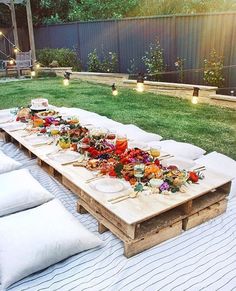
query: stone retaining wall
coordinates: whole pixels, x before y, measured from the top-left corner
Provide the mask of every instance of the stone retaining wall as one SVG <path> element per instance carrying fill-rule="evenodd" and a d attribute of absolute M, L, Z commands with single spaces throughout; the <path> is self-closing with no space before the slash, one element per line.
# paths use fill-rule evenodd
<path fill-rule="evenodd" d="M 227 100 L 211 99 L 211 96 L 216 94 L 217 87 L 198 85 L 187 84 L 173 83 L 159 82 L 145 81 L 145 91 L 154 93 L 155 94 L 160 94 L 191 100 L 193 93 L 193 88 L 196 87 L 200 88 L 199 95 L 199 103 L 203 103 L 236 109 L 236 99 L 231 101 Z M 78 79 L 95 83 L 105 84 L 111 86 L 114 82 L 118 87 L 135 88 L 136 86 L 136 80 L 128 80 L 128 74 L 108 73 L 79 72 L 73 72 L 70 79 Z M 71 71 L 71 68 L 42 68 L 46 71 L 50 70 L 56 72 L 58 76 L 63 76 L 65 71 Z"/>

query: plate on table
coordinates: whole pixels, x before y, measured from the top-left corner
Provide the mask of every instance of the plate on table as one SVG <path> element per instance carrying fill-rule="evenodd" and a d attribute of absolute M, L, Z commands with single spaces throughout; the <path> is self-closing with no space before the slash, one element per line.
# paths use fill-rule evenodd
<path fill-rule="evenodd" d="M 75 162 L 81 159 L 81 157 L 83 157 L 84 156 L 79 153 L 74 151 L 69 150 L 65 151 L 60 151 L 56 153 L 52 153 L 47 155 L 50 159 L 61 164 L 62 165 L 67 164 Z"/>
<path fill-rule="evenodd" d="M 193 161 L 188 159 L 183 158 L 179 158 L 176 157 L 172 158 L 166 159 L 162 161 L 162 165 L 166 167 L 173 165 L 178 167 L 181 170 L 189 170 L 195 166 L 196 164 L 197 163 Z"/>
<path fill-rule="evenodd" d="M 59 112 L 58 112 L 54 110 L 46 110 L 48 111 L 44 111 L 37 113 L 37 116 L 42 119 L 51 118 L 56 118 L 60 116 Z"/>
<path fill-rule="evenodd" d="M 24 138 L 30 145 L 35 146 L 40 145 L 49 144 L 53 142 L 53 138 L 43 135 L 32 135 Z"/>
<path fill-rule="evenodd" d="M 94 190 L 105 193 L 114 193 L 122 191 L 127 189 L 131 186 L 127 182 L 120 179 L 114 178 L 104 177 L 106 178 L 102 178 L 91 183 L 90 184 L 90 185 Z"/>
<path fill-rule="evenodd" d="M 17 122 L 13 122 L 11 123 L 7 123 L 0 126 L 4 129 L 5 129 L 10 132 L 14 131 L 23 130 L 26 128 L 26 124 L 25 123 Z"/>

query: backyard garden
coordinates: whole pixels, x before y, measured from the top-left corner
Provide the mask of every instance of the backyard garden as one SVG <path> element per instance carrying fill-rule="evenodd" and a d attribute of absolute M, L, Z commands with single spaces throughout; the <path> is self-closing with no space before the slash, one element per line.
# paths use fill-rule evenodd
<path fill-rule="evenodd" d="M 235 159 L 236 157 L 235 147 L 236 125 L 236 117 L 235 110 L 202 104 L 193 105 L 192 103 L 186 100 L 145 92 L 139 93 L 131 89 L 119 89 L 119 93 L 116 97 L 111 94 L 111 86 L 79 81 L 80 80 L 72 80 L 69 87 L 62 86 L 62 78 L 46 78 L 17 82 L 1 83 L 0 97 L 1 101 L 0 106 L 1 109 L 19 106 L 24 106 L 29 105 L 32 98 L 38 97 L 47 98 L 51 104 L 58 106 L 77 107 L 98 113 L 125 124 L 134 124 L 149 132 L 157 133 L 163 136 L 164 139 L 172 139 L 192 143 L 203 148 L 208 152 L 217 151 L 225 154 Z"/>
<path fill-rule="evenodd" d="M 69 0 L 0 0 L 0 258 L 0 290 L 29 291 L 155 291 L 202 290 L 223 291 L 236 290 L 236 239 L 236 45 L 236 0 Z"/>

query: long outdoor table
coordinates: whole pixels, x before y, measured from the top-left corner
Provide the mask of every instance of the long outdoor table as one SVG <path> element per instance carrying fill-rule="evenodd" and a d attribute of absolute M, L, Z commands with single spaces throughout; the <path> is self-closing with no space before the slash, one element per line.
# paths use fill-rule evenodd
<path fill-rule="evenodd" d="M 204 172 L 205 179 L 196 184 L 189 185 L 186 193 L 177 193 L 170 195 L 161 195 L 157 194 L 145 195 L 142 192 L 136 199 L 128 199 L 115 204 L 108 202 L 108 200 L 123 193 L 103 193 L 93 188 L 86 180 L 94 176 L 89 170 L 82 167 L 74 167 L 72 164 L 63 166 L 48 157 L 47 155 L 58 148 L 51 145 L 31 146 L 22 136 L 25 132 L 24 130 L 12 131 L 5 130 L 5 134 L 6 140 L 18 144 L 20 148 L 27 150 L 29 154 L 37 157 L 39 165 L 73 192 L 79 196 L 77 208 L 80 213 L 90 212 L 98 221 L 98 228 L 101 233 L 109 229 L 112 232 L 124 242 L 124 254 L 128 257 L 132 256 L 161 242 L 178 235 L 184 230 L 187 230 L 224 212 L 227 207 L 227 196 L 229 192 L 232 178 L 209 169 Z"/>

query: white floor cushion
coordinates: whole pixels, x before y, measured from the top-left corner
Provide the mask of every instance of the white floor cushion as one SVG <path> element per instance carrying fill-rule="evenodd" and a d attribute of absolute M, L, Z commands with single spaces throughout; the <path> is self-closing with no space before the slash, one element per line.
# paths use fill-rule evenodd
<path fill-rule="evenodd" d="M 0 194 L 0 217 L 4 215 L 10 214 L 19 211 L 34 207 L 42 204 L 54 198 L 54 196 L 47 191 L 37 180 L 35 180 L 27 169 L 22 169 L 2 174 L 0 176 L 0 183 L 1 187 Z"/>
<path fill-rule="evenodd" d="M 55 199 L 51 201 L 33 209 L 4 217 L 0 219 L 0 269 L 2 289 L 6 288 L 15 282 L 35 272 L 43 269 L 75 254 L 98 246 L 102 244 L 101 240 L 89 231 L 70 213 L 66 210 L 59 200 Z"/>
<path fill-rule="evenodd" d="M 197 160 L 195 161 L 199 164 L 204 165 L 215 170 L 216 171 L 234 178 L 232 181 L 231 190 L 229 196 L 230 197 L 236 196 L 236 161 L 232 159 L 229 157 L 217 152 L 212 152 Z"/>
<path fill-rule="evenodd" d="M 15 170 L 22 166 L 22 164 L 9 157 L 6 155 L 0 150 L 0 174 L 11 171 Z"/>
<path fill-rule="evenodd" d="M 182 157 L 187 159 L 194 160 L 199 158 L 203 156 L 206 152 L 205 150 L 192 144 L 183 142 L 179 142 L 172 140 L 164 140 L 166 141 L 161 141 L 157 143 L 155 142 L 151 142 L 150 141 L 149 146 L 154 146 L 156 145 L 161 146 L 161 150 L 173 155 L 177 157 Z"/>

